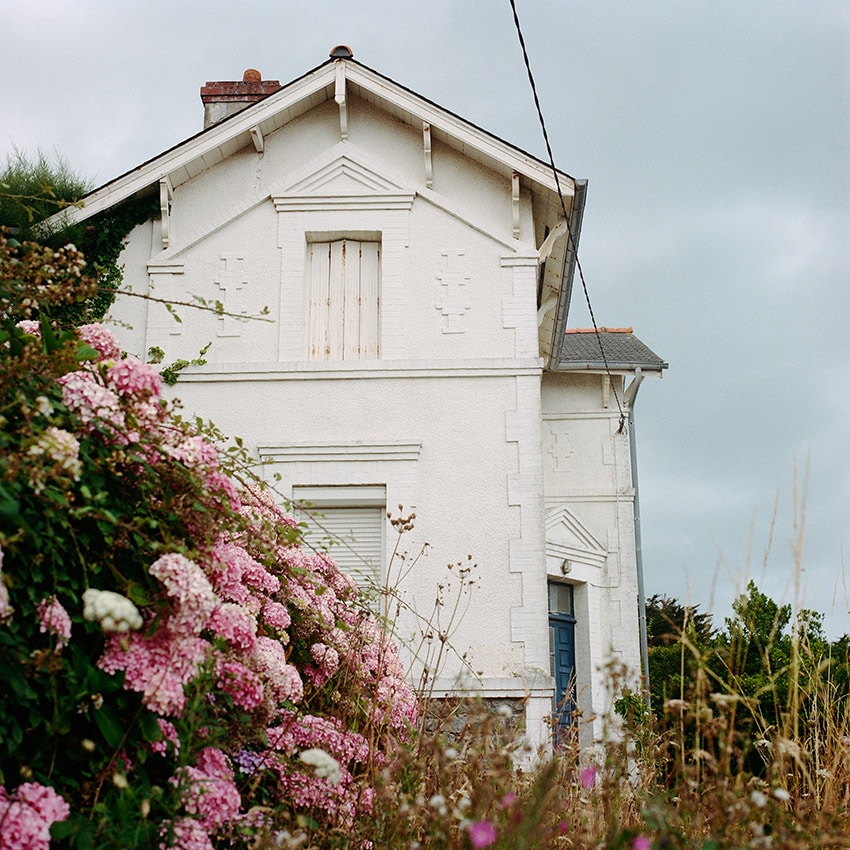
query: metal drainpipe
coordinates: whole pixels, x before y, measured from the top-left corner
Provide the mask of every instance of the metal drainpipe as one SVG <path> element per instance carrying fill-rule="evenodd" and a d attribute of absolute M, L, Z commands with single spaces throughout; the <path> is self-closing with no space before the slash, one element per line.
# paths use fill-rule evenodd
<path fill-rule="evenodd" d="M 631 476 L 634 495 L 634 522 L 639 615 L 639 630 L 641 649 L 641 655 L 646 703 L 650 704 L 648 646 L 647 626 L 641 538 L 640 513 L 634 411 L 637 394 L 643 379 L 642 370 L 638 367 L 635 372 L 634 387 L 630 400 L 628 417 Z"/>

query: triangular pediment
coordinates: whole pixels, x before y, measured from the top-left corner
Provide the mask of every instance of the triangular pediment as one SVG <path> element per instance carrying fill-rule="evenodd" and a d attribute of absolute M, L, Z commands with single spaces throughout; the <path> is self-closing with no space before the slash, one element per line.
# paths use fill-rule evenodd
<path fill-rule="evenodd" d="M 372 194 L 376 193 L 391 194 L 402 192 L 403 188 L 369 167 L 354 160 L 346 155 L 340 155 L 313 173 L 299 180 L 284 190 L 283 195 L 333 195 Z"/>
<path fill-rule="evenodd" d="M 547 510 L 546 519 L 546 555 L 565 560 L 600 567 L 604 565 L 608 554 L 607 549 L 570 510 L 563 506 L 556 506 Z"/>
<path fill-rule="evenodd" d="M 294 174 L 279 182 L 270 195 L 279 211 L 290 210 L 302 211 L 328 208 L 343 209 L 361 208 L 372 209 L 410 209 L 416 193 L 410 189 L 404 189 L 397 181 L 366 161 L 367 157 L 355 155 L 357 150 L 352 145 L 343 143 L 318 157 Z"/>

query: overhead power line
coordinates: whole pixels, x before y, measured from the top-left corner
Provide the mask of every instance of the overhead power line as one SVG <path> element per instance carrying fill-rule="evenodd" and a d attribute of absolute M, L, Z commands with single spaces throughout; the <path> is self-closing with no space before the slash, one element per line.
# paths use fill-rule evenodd
<path fill-rule="evenodd" d="M 610 370 L 607 358 L 591 304 L 588 288 L 578 254 L 578 246 L 566 208 L 558 171 L 555 162 L 527 50 L 514 0 L 509 0 L 512 11 L 514 23 L 522 51 L 525 66 L 549 159 L 549 163 L 553 173 L 558 196 L 567 230 L 568 238 L 575 258 L 575 262 L 587 306 L 607 376 L 610 380 L 620 415 L 618 433 L 625 433 L 626 419 L 618 392 Z"/>

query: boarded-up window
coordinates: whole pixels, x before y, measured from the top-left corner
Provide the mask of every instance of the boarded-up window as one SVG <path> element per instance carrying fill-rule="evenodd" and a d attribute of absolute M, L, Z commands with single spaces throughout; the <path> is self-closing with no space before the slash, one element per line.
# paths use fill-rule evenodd
<path fill-rule="evenodd" d="M 293 499 L 306 507 L 300 513 L 299 520 L 306 524 L 305 539 L 308 545 L 318 551 L 326 551 L 343 571 L 355 579 L 358 585 L 376 587 L 381 585 L 384 553 L 384 535 L 386 511 L 386 488 L 382 485 L 368 486 L 298 486 L 293 488 Z"/>
<path fill-rule="evenodd" d="M 327 242 L 309 242 L 307 264 L 309 280 L 308 353 L 309 359 L 322 360 L 377 359 L 380 355 L 380 243 L 375 241 L 363 241 L 352 239 L 340 239 Z"/>

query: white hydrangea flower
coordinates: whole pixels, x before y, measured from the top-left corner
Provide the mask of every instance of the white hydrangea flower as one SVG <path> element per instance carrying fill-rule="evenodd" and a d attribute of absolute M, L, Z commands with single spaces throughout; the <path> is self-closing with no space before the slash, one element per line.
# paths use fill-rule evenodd
<path fill-rule="evenodd" d="M 315 775 L 320 778 L 327 778 L 329 782 L 336 785 L 340 783 L 342 778 L 340 766 L 336 759 L 320 748 L 313 748 L 302 751 L 299 755 L 300 761 L 313 767 Z"/>
<path fill-rule="evenodd" d="M 140 629 L 143 624 L 142 616 L 134 604 L 127 598 L 117 593 L 90 588 L 83 593 L 83 616 L 86 621 L 99 623 L 104 632 L 123 632 Z"/>

